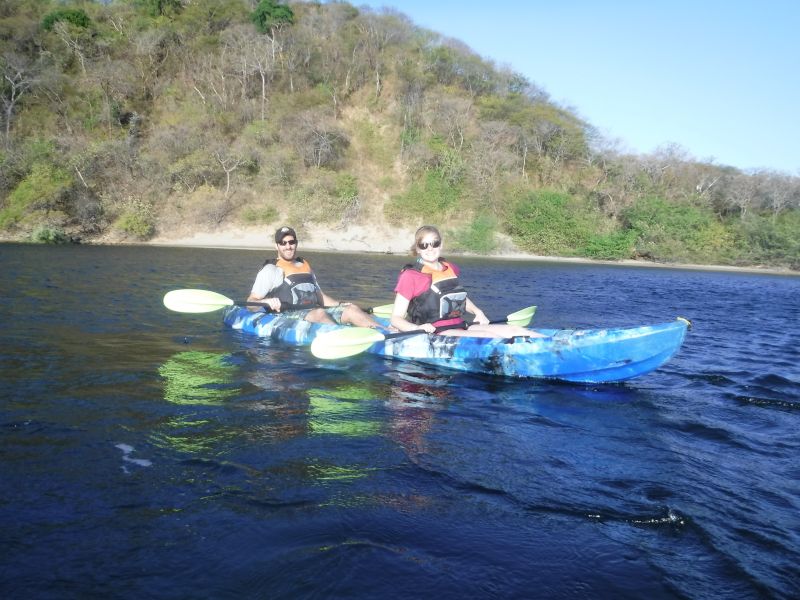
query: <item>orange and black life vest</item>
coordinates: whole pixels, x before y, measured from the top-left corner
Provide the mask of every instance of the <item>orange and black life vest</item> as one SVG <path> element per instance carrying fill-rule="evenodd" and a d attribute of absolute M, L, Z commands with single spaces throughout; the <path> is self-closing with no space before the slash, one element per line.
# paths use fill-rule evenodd
<path fill-rule="evenodd" d="M 272 264 L 278 267 L 284 273 L 284 279 L 281 285 L 271 291 L 268 297 L 277 297 L 283 305 L 290 305 L 298 309 L 322 307 L 324 305 L 321 291 L 308 262 L 298 257 L 291 261 L 287 261 L 281 258 L 271 259 L 264 264 Z"/>

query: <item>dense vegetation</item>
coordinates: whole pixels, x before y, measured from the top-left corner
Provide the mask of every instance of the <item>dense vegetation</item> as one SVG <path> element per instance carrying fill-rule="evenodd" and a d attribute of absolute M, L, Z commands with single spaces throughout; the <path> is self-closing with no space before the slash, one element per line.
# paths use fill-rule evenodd
<path fill-rule="evenodd" d="M 514 247 L 537 254 L 745 265 L 762 264 L 800 269 L 800 178 L 777 172 L 749 172 L 696 160 L 676 146 L 645 156 L 622 155 L 574 113 L 552 102 L 535 84 L 474 54 L 461 43 L 415 26 L 400 13 L 359 10 L 344 2 L 279 2 L 272 0 L 154 0 L 89 2 L 6 0 L 0 6 L 1 131 L 0 170 L 0 236 L 35 241 L 146 239 L 159 232 L 208 229 L 227 224 L 290 222 L 301 226 L 321 222 L 336 227 L 353 222 L 411 226 L 425 222 L 442 224 L 462 249 L 483 253 Z"/>

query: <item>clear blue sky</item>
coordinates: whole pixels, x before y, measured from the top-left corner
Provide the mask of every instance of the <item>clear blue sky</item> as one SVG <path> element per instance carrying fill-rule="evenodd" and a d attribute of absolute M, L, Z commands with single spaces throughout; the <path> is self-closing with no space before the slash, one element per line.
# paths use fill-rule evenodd
<path fill-rule="evenodd" d="M 355 6 L 390 7 L 408 16 L 414 24 L 462 41 L 480 56 L 520 73 L 548 93 L 552 100 L 573 110 L 608 138 L 619 140 L 623 150 L 646 154 L 667 143 L 677 143 L 696 159 L 747 169 L 765 168 L 800 175 L 800 0 L 518 0 L 366 0 L 350 0 Z"/>

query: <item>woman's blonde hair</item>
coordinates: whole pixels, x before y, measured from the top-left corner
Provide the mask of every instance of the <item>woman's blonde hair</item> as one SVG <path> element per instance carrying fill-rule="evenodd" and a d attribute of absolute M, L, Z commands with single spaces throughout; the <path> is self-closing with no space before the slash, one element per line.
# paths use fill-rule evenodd
<path fill-rule="evenodd" d="M 437 239 L 442 240 L 441 235 L 439 231 L 435 226 L 425 225 L 416 230 L 414 242 L 410 250 L 413 256 L 418 256 L 419 254 L 418 244 L 426 235 L 431 233 L 435 235 Z"/>

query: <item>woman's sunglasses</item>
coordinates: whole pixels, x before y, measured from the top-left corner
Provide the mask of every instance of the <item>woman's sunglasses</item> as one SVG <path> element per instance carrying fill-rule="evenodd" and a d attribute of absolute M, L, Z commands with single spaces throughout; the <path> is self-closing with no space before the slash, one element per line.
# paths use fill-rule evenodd
<path fill-rule="evenodd" d="M 297 240 L 295 239 L 291 239 L 289 240 L 282 240 L 279 244 L 279 245 L 284 246 L 293 246 L 297 244 Z"/>
<path fill-rule="evenodd" d="M 417 245 L 418 248 L 424 250 L 428 248 L 430 246 L 434 248 L 438 248 L 441 244 L 441 240 L 437 239 L 430 243 L 426 242 L 418 242 Z"/>

